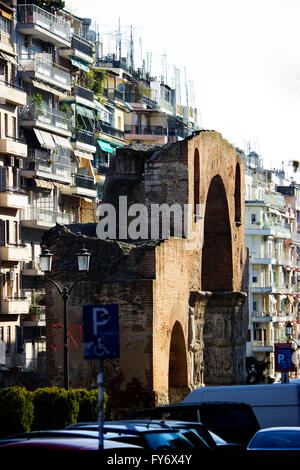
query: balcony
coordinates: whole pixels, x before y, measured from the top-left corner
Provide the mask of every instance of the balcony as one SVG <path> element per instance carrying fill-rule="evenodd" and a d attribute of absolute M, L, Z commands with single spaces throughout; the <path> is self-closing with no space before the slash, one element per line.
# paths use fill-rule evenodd
<path fill-rule="evenodd" d="M 94 99 L 94 93 L 90 90 L 86 88 L 82 87 L 78 85 L 73 85 L 70 92 L 67 97 L 63 99 L 63 102 L 71 103 L 74 102 L 82 105 L 83 106 L 90 108 L 95 108 Z M 93 112 L 93 110 L 89 110 L 92 112 L 88 114 L 94 113 Z M 94 120 L 94 115 L 93 118 Z"/>
<path fill-rule="evenodd" d="M 9 187 L 0 187 L 0 207 L 3 207 L 17 209 L 25 209 L 28 205 L 28 197 L 25 192 L 25 191 L 20 190 L 19 188 Z"/>
<path fill-rule="evenodd" d="M 39 228 L 45 230 L 55 226 L 56 222 L 63 225 L 68 224 L 74 223 L 74 215 L 70 213 L 65 213 L 48 209 L 32 208 L 33 207 L 23 210 L 21 215 L 22 227 Z"/>
<path fill-rule="evenodd" d="M 93 45 L 88 41 L 80 36 L 73 34 L 71 38 L 71 42 L 70 47 L 64 48 L 60 48 L 58 51 L 59 55 L 66 57 L 74 57 L 85 62 L 89 64 L 93 64 Z"/>
<path fill-rule="evenodd" d="M 0 29 L 0 47 L 2 51 L 10 54 L 14 53 L 14 49 L 12 41 L 12 35 L 4 31 L 1 31 Z"/>
<path fill-rule="evenodd" d="M 104 89 L 103 92 L 103 96 L 104 96 L 110 100 L 114 101 L 115 100 L 124 101 L 124 92 L 122 92 L 116 89 L 110 88 L 112 89 Z"/>
<path fill-rule="evenodd" d="M 28 254 L 29 256 L 28 248 L 26 245 L 22 244 L 7 244 L 3 246 L 0 246 L 0 259 L 4 261 L 15 261 L 15 262 L 28 260 Z"/>
<path fill-rule="evenodd" d="M 84 129 L 76 129 L 71 139 L 71 141 L 75 143 L 76 147 L 80 150 L 81 150 L 93 153 L 96 152 L 95 141 L 94 133 L 95 132 Z"/>
<path fill-rule="evenodd" d="M 22 271 L 22 275 L 25 276 L 40 276 L 44 275 L 44 272 L 40 270 L 39 262 L 39 258 L 35 258 L 34 260 L 31 260 L 23 263 Z"/>
<path fill-rule="evenodd" d="M 96 197 L 97 191 L 94 180 L 94 178 L 85 175 L 75 174 L 73 176 L 73 194 L 91 197 L 93 198 Z"/>
<path fill-rule="evenodd" d="M 253 341 L 252 344 L 252 351 L 255 352 L 273 352 L 273 343 L 266 341 Z"/>
<path fill-rule="evenodd" d="M 125 125 L 125 134 L 129 134 L 147 136 L 167 136 L 167 129 L 161 126 L 136 125 Z"/>
<path fill-rule="evenodd" d="M 24 157 L 23 158 L 27 156 L 27 145 L 25 141 L 25 140 L 14 137 L 10 137 L 6 136 L 5 138 L 0 138 L 0 154 L 4 154 L 12 156 L 20 157 Z"/>
<path fill-rule="evenodd" d="M 40 326 L 44 326 L 45 325 L 46 317 L 46 306 L 42 306 L 38 305 L 40 306 L 30 306 L 28 315 L 24 318 L 22 323 L 24 327 Z"/>
<path fill-rule="evenodd" d="M 1 98 L 7 102 L 16 106 L 24 106 L 26 103 L 27 99 L 27 95 L 23 88 L 22 88 L 18 86 L 13 83 L 1 80 L 0 81 L 0 94 Z"/>
<path fill-rule="evenodd" d="M 131 140 L 140 140 L 144 141 L 155 140 L 158 144 L 163 144 L 167 143 L 167 128 L 160 126 L 138 125 L 125 125 L 125 138 Z"/>
<path fill-rule="evenodd" d="M 52 14 L 32 4 L 26 5 L 18 5 L 18 31 L 26 35 L 30 35 L 44 42 L 48 42 L 57 47 L 65 47 L 70 45 L 70 24 L 59 17 Z"/>
<path fill-rule="evenodd" d="M 41 105 L 35 104 L 30 103 L 22 108 L 20 116 L 21 120 L 21 126 L 26 127 L 37 127 L 60 134 L 64 136 L 71 137 L 71 124 L 69 116 L 65 113 L 54 108 L 51 108 L 45 105 Z"/>
<path fill-rule="evenodd" d="M 1 299 L 1 314 L 28 314 L 29 310 L 29 304 L 30 304 L 29 300 L 24 297 L 6 297 L 8 298 Z"/>
<path fill-rule="evenodd" d="M 23 68 L 21 71 L 21 75 L 24 80 L 36 79 L 44 82 L 48 85 L 52 85 L 65 91 L 71 91 L 70 76 L 69 70 L 62 67 L 51 62 L 40 56 L 36 56 L 31 57 L 25 56 L 20 56 L 19 61 Z"/>
<path fill-rule="evenodd" d="M 106 123 L 106 122 L 100 120 L 100 119 L 96 121 L 96 127 L 95 131 L 99 133 L 106 134 L 124 141 L 125 143 L 125 132 L 120 130 L 115 128 L 117 127 L 113 127 Z"/>
<path fill-rule="evenodd" d="M 26 162 L 26 166 L 21 175 L 28 178 L 33 177 L 37 177 L 44 178 L 48 180 L 58 181 L 64 183 L 71 183 L 71 170 L 70 157 L 62 155 L 54 155 L 49 152 L 37 149 L 28 149 L 28 159 Z"/>
<path fill-rule="evenodd" d="M 252 317 L 251 319 L 253 323 L 257 323 L 257 322 L 261 323 L 265 323 L 272 322 L 272 317 L 270 313 L 262 312 L 254 312 L 252 313 Z"/>

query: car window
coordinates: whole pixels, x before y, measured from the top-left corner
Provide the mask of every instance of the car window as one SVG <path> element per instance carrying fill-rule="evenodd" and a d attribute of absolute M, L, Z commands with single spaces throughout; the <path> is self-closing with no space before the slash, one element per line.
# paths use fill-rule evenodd
<path fill-rule="evenodd" d="M 271 431 L 269 432 L 263 432 L 256 435 L 250 443 L 249 448 L 269 448 L 267 449 L 277 448 L 300 449 L 300 433 L 293 431 Z"/>
<path fill-rule="evenodd" d="M 227 444 L 227 442 L 219 436 L 211 431 L 209 431 L 210 434 L 213 439 L 217 445 L 223 445 Z"/>
<path fill-rule="evenodd" d="M 183 429 L 181 430 L 181 434 L 185 437 L 197 448 L 207 448 L 209 447 L 207 443 L 200 437 L 196 430 L 190 429 L 186 428 L 188 429 Z"/>
<path fill-rule="evenodd" d="M 145 438 L 151 450 L 164 450 L 177 449 L 183 451 L 191 451 L 196 447 L 183 436 L 178 433 L 169 433 L 165 432 L 163 433 L 153 433 L 145 434 Z"/>

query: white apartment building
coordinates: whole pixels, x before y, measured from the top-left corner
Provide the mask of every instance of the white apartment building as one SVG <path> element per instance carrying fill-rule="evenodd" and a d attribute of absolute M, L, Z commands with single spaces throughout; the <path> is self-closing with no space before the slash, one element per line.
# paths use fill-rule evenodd
<path fill-rule="evenodd" d="M 290 183 L 281 172 L 269 171 L 263 169 L 257 155 L 253 153 L 246 159 L 245 186 L 245 244 L 249 251 L 249 317 L 247 351 L 247 356 L 254 356 L 268 362 L 266 374 L 277 380 L 281 376 L 274 371 L 274 343 L 286 342 L 285 326 L 288 321 L 294 325 L 294 339 L 297 340 L 298 334 L 299 305 L 300 285 L 297 271 L 300 269 L 299 254 L 300 245 L 297 241 L 296 207 L 297 189 L 292 192 L 279 188 L 290 188 Z M 289 195 L 281 194 L 285 192 Z"/>

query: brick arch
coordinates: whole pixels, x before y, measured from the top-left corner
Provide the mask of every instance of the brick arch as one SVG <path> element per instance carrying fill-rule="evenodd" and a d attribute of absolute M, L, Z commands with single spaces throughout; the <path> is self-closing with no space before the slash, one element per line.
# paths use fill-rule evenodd
<path fill-rule="evenodd" d="M 187 355 L 186 348 L 185 339 L 182 326 L 179 321 L 175 321 L 172 330 L 170 339 L 169 354 L 168 386 L 169 390 L 169 399 L 170 403 L 177 401 L 178 398 L 186 388 L 188 385 L 188 374 Z"/>
<path fill-rule="evenodd" d="M 204 226 L 204 241 L 202 251 L 202 277 L 201 282 L 202 286 L 202 290 L 213 291 L 233 291 L 233 275 L 232 252 L 231 228 L 230 221 L 227 197 L 223 181 L 220 175 L 216 174 L 212 179 L 210 183 L 207 195 L 205 207 Z"/>

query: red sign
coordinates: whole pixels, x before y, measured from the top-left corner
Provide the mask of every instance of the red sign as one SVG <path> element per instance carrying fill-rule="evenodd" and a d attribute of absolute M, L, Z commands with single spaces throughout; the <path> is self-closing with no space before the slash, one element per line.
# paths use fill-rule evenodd
<path fill-rule="evenodd" d="M 277 343 L 274 345 L 275 359 L 275 372 L 293 372 L 295 371 L 295 367 L 293 353 L 294 355 L 295 350 L 292 343 Z"/>

